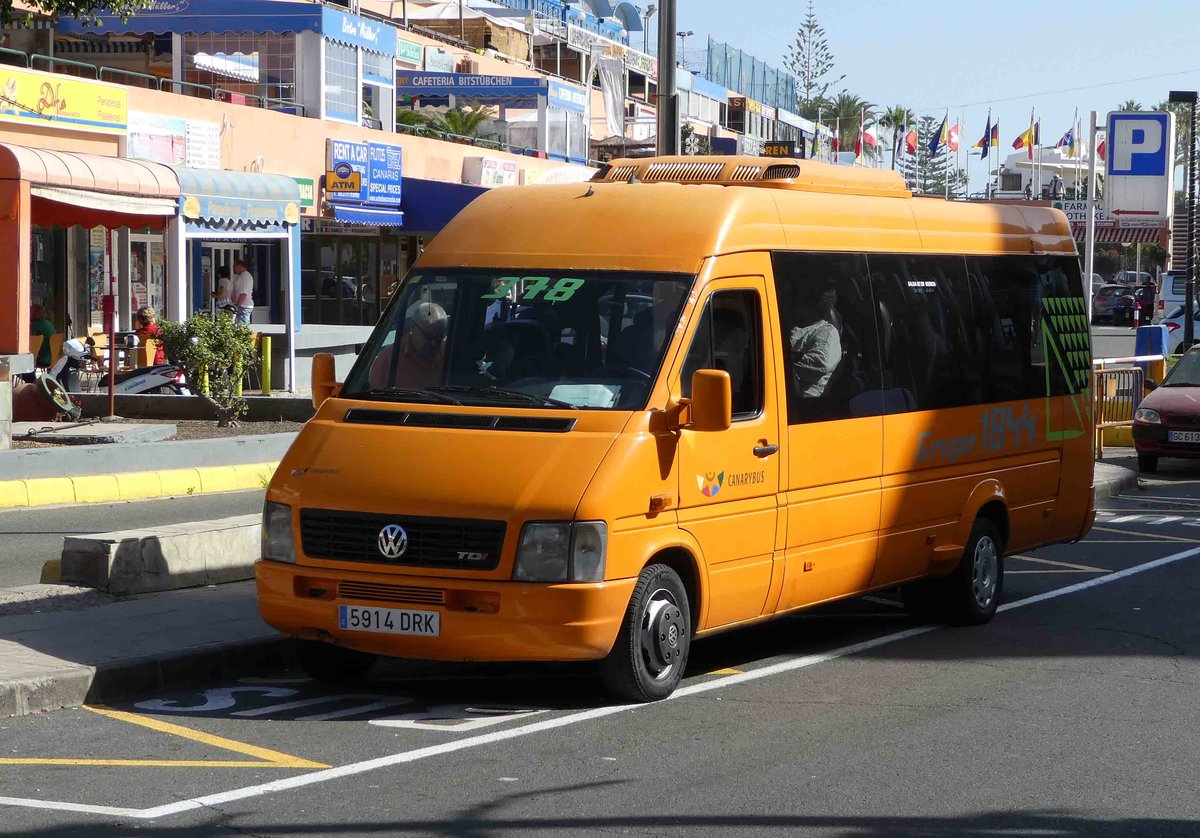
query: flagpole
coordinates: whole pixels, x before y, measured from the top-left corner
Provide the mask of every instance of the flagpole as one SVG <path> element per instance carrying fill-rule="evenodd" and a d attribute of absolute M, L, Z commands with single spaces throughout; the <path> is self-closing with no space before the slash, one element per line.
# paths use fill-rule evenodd
<path fill-rule="evenodd" d="M 949 183 L 950 179 L 949 176 L 944 173 L 944 200 L 949 200 Z M 944 128 L 948 133 L 948 108 L 947 108 L 943 124 Z"/>

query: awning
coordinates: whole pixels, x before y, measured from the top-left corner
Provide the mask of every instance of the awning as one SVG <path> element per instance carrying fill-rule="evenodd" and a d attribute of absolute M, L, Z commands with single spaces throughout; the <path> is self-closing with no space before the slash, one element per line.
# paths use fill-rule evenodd
<path fill-rule="evenodd" d="M 404 213 L 398 210 L 339 205 L 333 205 L 334 218 L 340 222 L 368 226 L 397 227 L 404 226 Z"/>
<path fill-rule="evenodd" d="M 289 0 L 160 0 L 150 9 L 132 14 L 126 22 L 114 14 L 98 14 L 96 23 L 86 23 L 79 19 L 65 15 L 59 18 L 59 32 L 68 35 L 99 34 L 134 34 L 161 33 L 194 34 L 227 32 L 263 34 L 267 33 L 322 32 L 322 4 Z"/>
<path fill-rule="evenodd" d="M 1165 248 L 1168 236 L 1166 227 L 1153 227 L 1131 228 L 1097 224 L 1095 232 L 1097 242 L 1126 244 L 1139 243 L 1158 243 Z M 1072 222 L 1072 229 L 1073 237 L 1079 242 L 1085 241 L 1086 235 L 1086 223 Z"/>
<path fill-rule="evenodd" d="M 537 106 L 538 97 L 547 95 L 549 88 L 548 80 L 538 77 L 522 77 L 414 71 L 402 71 L 397 74 L 396 87 L 396 96 L 426 99 L 444 99 L 451 95 L 473 101 L 533 108 Z"/>
<path fill-rule="evenodd" d="M 53 187 L 31 186 L 31 195 L 36 198 L 97 211 L 116 213 L 126 215 L 173 216 L 177 214 L 178 204 L 176 199 L 121 195 L 84 190 Z"/>
<path fill-rule="evenodd" d="M 282 175 L 171 167 L 178 177 L 183 217 L 189 221 L 197 221 L 246 225 L 253 227 L 298 224 L 300 195 L 299 186 L 293 178 Z"/>
<path fill-rule="evenodd" d="M 403 181 L 405 222 L 405 229 L 415 233 L 437 233 L 456 215 L 477 197 L 485 192 L 486 188 L 469 185 L 405 177 Z"/>

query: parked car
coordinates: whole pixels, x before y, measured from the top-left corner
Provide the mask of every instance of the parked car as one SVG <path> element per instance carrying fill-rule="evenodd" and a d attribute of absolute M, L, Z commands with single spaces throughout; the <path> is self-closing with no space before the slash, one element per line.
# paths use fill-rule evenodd
<path fill-rule="evenodd" d="M 1155 472 L 1160 457 L 1181 458 L 1200 458 L 1200 347 L 1194 347 L 1183 355 L 1161 384 L 1144 398 L 1134 416 L 1133 435 L 1140 471 Z"/>
<path fill-rule="evenodd" d="M 1153 281 L 1150 273 L 1144 271 L 1140 272 L 1132 271 L 1121 271 L 1114 275 L 1113 283 L 1128 286 L 1141 285 L 1149 283 Z"/>
<path fill-rule="evenodd" d="M 1160 323 L 1168 329 L 1168 351 L 1173 354 L 1178 350 L 1184 335 L 1184 309 L 1183 305 L 1176 305 Z M 1194 338 L 1200 338 L 1200 305 L 1193 310 L 1193 330 Z"/>
<path fill-rule="evenodd" d="M 1186 271 L 1180 270 L 1171 270 L 1162 274 L 1160 292 L 1158 296 L 1158 306 L 1156 318 L 1157 323 L 1170 316 L 1171 312 L 1177 307 L 1182 306 L 1185 300 L 1186 286 Z"/>
<path fill-rule="evenodd" d="M 1125 286 L 1109 284 L 1101 287 L 1093 298 L 1092 315 L 1093 323 L 1110 322 L 1114 324 L 1127 324 L 1132 322 L 1134 299 L 1132 289 Z"/>

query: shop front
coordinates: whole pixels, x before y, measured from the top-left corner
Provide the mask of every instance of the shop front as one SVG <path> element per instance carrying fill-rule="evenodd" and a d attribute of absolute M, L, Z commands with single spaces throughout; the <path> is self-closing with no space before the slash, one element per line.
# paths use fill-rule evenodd
<path fill-rule="evenodd" d="M 174 168 L 179 184 L 178 214 L 169 227 L 168 288 L 178 290 L 167 298 L 172 319 L 183 320 L 195 312 L 211 310 L 218 280 L 225 270 L 233 278 L 235 265 L 242 262 L 253 279 L 253 310 L 250 328 L 257 332 L 282 336 L 282 346 L 272 347 L 284 362 L 276 384 L 293 391 L 301 377 L 296 368 L 296 340 L 301 324 L 299 296 L 300 256 L 300 191 L 295 179 L 281 175 Z"/>

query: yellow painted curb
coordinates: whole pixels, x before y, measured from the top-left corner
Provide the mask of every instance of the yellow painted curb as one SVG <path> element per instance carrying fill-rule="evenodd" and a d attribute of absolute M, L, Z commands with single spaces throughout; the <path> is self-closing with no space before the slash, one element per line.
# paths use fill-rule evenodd
<path fill-rule="evenodd" d="M 40 579 L 40 584 L 59 584 L 61 577 L 61 559 L 53 559 L 45 562 L 42 569 Z"/>
<path fill-rule="evenodd" d="M 189 468 L 70 477 L 34 478 L 19 480 L 0 480 L 0 509 L 107 502 L 211 493 L 263 488 L 270 480 L 279 463 L 270 462 L 242 465 Z"/>

